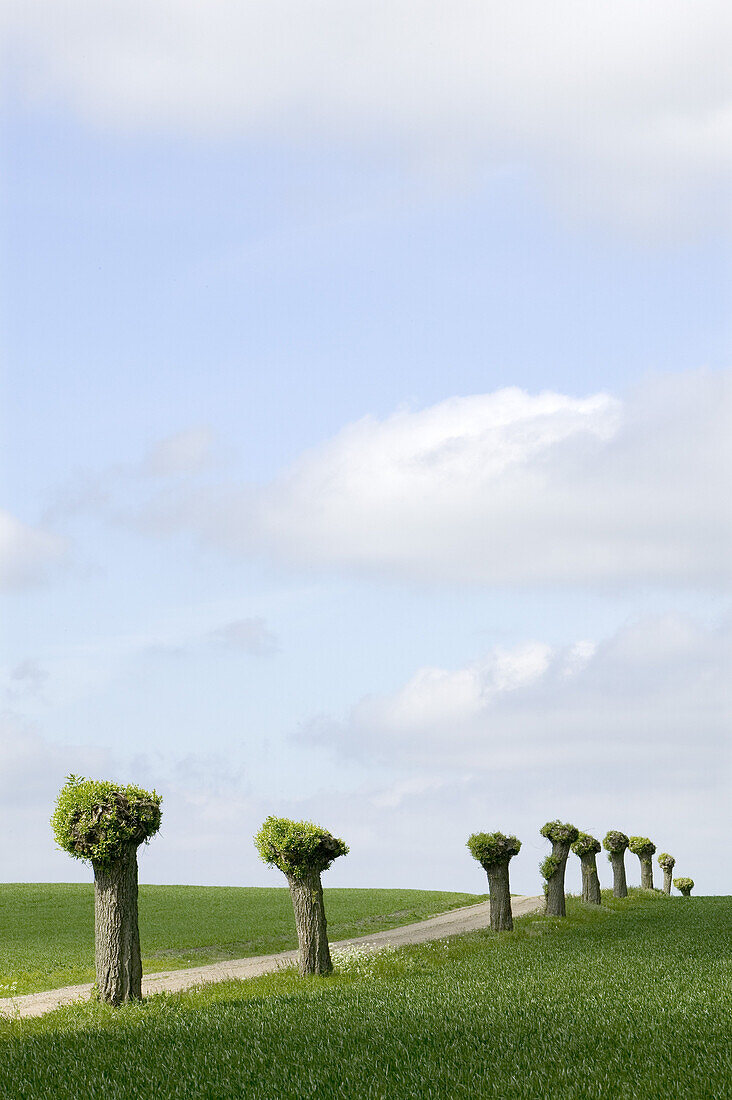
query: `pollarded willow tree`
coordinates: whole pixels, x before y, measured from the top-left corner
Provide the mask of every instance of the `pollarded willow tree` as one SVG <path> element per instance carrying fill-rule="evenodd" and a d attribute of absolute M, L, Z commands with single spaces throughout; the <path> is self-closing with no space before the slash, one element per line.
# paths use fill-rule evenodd
<path fill-rule="evenodd" d="M 500 832 L 471 834 L 466 844 L 475 859 L 479 862 L 488 875 L 490 903 L 490 926 L 493 931 L 509 931 L 513 929 L 509 875 L 509 861 L 520 851 L 521 843 L 515 836 L 506 836 Z"/>
<path fill-rule="evenodd" d="M 666 895 L 670 895 L 672 882 L 672 872 L 675 865 L 675 858 L 668 853 L 663 852 L 656 857 L 659 865 L 663 871 L 664 877 L 663 891 Z"/>
<path fill-rule="evenodd" d="M 656 850 L 656 846 L 649 838 L 636 836 L 629 837 L 629 847 L 630 851 L 637 855 L 640 861 L 641 877 L 641 887 L 645 889 L 653 889 L 653 870 L 652 857 Z"/>
<path fill-rule="evenodd" d="M 690 897 L 691 891 L 695 885 L 694 880 L 688 877 L 678 877 L 673 880 L 673 885 L 686 897 Z"/>
<path fill-rule="evenodd" d="M 601 892 L 596 863 L 596 856 L 601 850 L 600 841 L 589 834 L 580 832 L 576 840 L 572 845 L 572 851 L 581 859 L 582 877 L 582 901 L 597 905 L 601 904 Z"/>
<path fill-rule="evenodd" d="M 253 840 L 263 861 L 282 871 L 287 878 L 294 910 L 300 952 L 299 963 L 300 974 L 326 974 L 332 970 L 327 934 L 321 875 L 337 857 L 347 854 L 349 850 L 345 843 L 322 828 L 308 821 L 295 822 L 287 819 L 269 816 Z"/>
<path fill-rule="evenodd" d="M 602 844 L 608 853 L 608 858 L 611 864 L 613 872 L 613 895 L 619 899 L 628 896 L 624 857 L 629 844 L 629 839 L 623 832 L 612 830 L 606 834 Z"/>
<path fill-rule="evenodd" d="M 564 885 L 566 864 L 571 845 L 578 838 L 578 831 L 575 826 L 555 820 L 544 824 L 540 834 L 552 842 L 552 853 L 540 864 L 540 871 L 545 879 L 546 915 L 566 917 L 566 907 Z"/>
<path fill-rule="evenodd" d="M 55 838 L 60 847 L 76 858 L 92 863 L 95 883 L 95 949 L 96 981 L 99 999 L 116 1007 L 124 1002 L 142 998 L 142 972 L 138 920 L 138 879 L 137 848 L 159 830 L 161 819 L 161 799 L 155 791 L 149 792 L 135 786 L 122 786 L 106 781 L 95 781 L 70 774 L 59 795 L 51 822 Z"/>

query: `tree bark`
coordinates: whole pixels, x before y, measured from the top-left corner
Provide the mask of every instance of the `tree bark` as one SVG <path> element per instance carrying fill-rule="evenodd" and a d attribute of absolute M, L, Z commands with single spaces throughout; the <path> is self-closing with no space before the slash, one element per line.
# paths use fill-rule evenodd
<path fill-rule="evenodd" d="M 618 851 L 611 851 L 610 856 L 613 873 L 613 895 L 617 898 L 623 898 L 627 896 L 627 885 L 625 867 L 625 849 Z"/>
<path fill-rule="evenodd" d="M 599 905 L 601 904 L 601 895 L 599 879 L 596 864 L 596 857 L 595 853 L 588 853 L 581 856 L 582 880 L 582 900 L 589 903 Z"/>
<path fill-rule="evenodd" d="M 566 917 L 566 906 L 564 886 L 566 865 L 570 847 L 569 843 L 553 841 L 552 846 L 552 856 L 559 861 L 559 866 L 555 873 L 547 880 L 545 913 L 548 915 Z"/>
<path fill-rule="evenodd" d="M 653 890 L 653 870 L 652 855 L 646 856 L 639 856 L 641 872 L 641 888 Z"/>
<path fill-rule="evenodd" d="M 138 886 L 137 845 L 128 842 L 124 847 L 120 858 L 110 866 L 94 865 L 95 883 L 95 950 L 96 978 L 100 1000 L 115 1006 L 127 1001 L 141 999 L 142 968 L 141 963 L 138 918 Z"/>
<path fill-rule="evenodd" d="M 672 881 L 672 877 L 673 869 L 669 869 L 663 868 L 664 877 L 663 892 L 667 895 L 671 894 Z"/>
<path fill-rule="evenodd" d="M 302 975 L 330 973 L 333 968 L 329 950 L 322 886 L 319 872 L 307 872 L 302 878 L 287 875 L 297 928 L 299 947 L 299 970 Z"/>
<path fill-rule="evenodd" d="M 509 880 L 508 862 L 495 864 L 486 868 L 489 882 L 490 906 L 490 928 L 496 932 L 513 930 L 513 926 Z"/>

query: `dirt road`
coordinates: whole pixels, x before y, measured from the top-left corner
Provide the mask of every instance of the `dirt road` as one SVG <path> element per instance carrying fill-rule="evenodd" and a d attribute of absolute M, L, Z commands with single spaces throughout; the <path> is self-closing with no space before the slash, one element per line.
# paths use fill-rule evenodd
<path fill-rule="evenodd" d="M 489 923 L 489 902 L 455 909 L 416 923 L 332 943 L 332 947 L 358 946 L 375 949 L 387 945 L 398 947 L 456 935 L 487 927 Z M 250 978 L 291 965 L 297 959 L 297 950 L 277 954 L 226 961 L 200 967 L 153 973 L 143 979 L 143 995 L 180 990 L 205 983 L 225 980 Z M 39 1016 L 60 1006 L 89 996 L 92 986 L 85 984 L 4 999 L 0 999 L 0 1013 L 16 1016 Z M 519 896 L 512 899 L 513 916 L 520 916 L 543 909 L 544 897 Z"/>

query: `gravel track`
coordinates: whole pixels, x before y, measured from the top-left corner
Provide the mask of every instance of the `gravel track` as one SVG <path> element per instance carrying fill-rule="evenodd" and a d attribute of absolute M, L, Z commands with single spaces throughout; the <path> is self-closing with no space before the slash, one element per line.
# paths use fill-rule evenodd
<path fill-rule="evenodd" d="M 333 943 L 330 947 L 358 946 L 375 949 L 387 945 L 396 947 L 424 942 L 486 928 L 489 923 L 489 902 L 451 910 L 415 923 Z M 297 960 L 297 950 L 292 950 L 276 954 L 225 961 L 199 967 L 152 973 L 143 979 L 143 995 L 180 990 L 212 982 L 254 977 L 292 965 Z M 91 983 L 8 998 L 0 999 L 0 1014 L 23 1017 L 40 1016 L 62 1005 L 88 998 L 92 988 Z M 513 916 L 520 916 L 543 909 L 544 897 L 519 896 L 512 898 Z"/>

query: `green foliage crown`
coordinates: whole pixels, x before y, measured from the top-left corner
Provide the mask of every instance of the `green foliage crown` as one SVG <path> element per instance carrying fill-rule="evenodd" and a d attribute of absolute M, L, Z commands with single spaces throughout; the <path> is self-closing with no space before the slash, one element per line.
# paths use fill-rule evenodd
<path fill-rule="evenodd" d="M 497 865 L 506 864 L 520 851 L 521 841 L 514 836 L 507 836 L 498 831 L 491 833 L 476 833 L 471 835 L 467 842 L 467 846 L 474 858 L 480 862 L 484 869 Z"/>
<path fill-rule="evenodd" d="M 623 852 L 629 847 L 629 839 L 627 835 L 620 831 L 614 830 L 608 831 L 603 841 L 603 845 L 606 850 L 611 853 L 616 852 Z"/>
<path fill-rule="evenodd" d="M 601 848 L 600 842 L 588 833 L 580 832 L 576 840 L 572 845 L 572 851 L 579 857 L 600 852 Z"/>
<path fill-rule="evenodd" d="M 277 867 L 287 875 L 296 878 L 302 878 L 309 872 L 320 872 L 328 868 L 337 857 L 347 854 L 349 849 L 345 842 L 314 823 L 307 821 L 296 822 L 288 819 L 269 816 L 253 839 L 262 861 Z"/>
<path fill-rule="evenodd" d="M 673 886 L 680 890 L 685 889 L 693 889 L 695 884 L 694 880 L 688 877 L 678 877 L 673 879 Z"/>
<path fill-rule="evenodd" d="M 563 823 L 558 820 L 554 820 L 546 823 L 540 831 L 542 836 L 548 839 L 553 843 L 571 844 L 577 839 L 579 832 L 575 826 L 568 823 Z"/>
<path fill-rule="evenodd" d="M 133 785 L 121 786 L 109 781 L 96 781 L 73 775 L 67 777 L 66 783 L 59 794 L 51 821 L 54 836 L 60 847 L 76 858 L 90 861 L 95 865 L 108 866 L 120 857 L 125 845 L 145 842 L 160 829 L 162 798 L 155 791 L 149 792 Z"/>
<path fill-rule="evenodd" d="M 665 870 L 671 871 L 675 865 L 675 858 L 668 853 L 664 852 L 657 855 L 657 860 L 662 869 Z"/>
<path fill-rule="evenodd" d="M 562 863 L 560 859 L 552 855 L 548 855 L 542 862 L 539 867 L 540 872 L 544 878 L 547 881 L 560 870 Z"/>
<path fill-rule="evenodd" d="M 648 837 L 632 836 L 629 839 L 629 850 L 638 856 L 652 856 L 656 850 L 655 844 Z"/>

